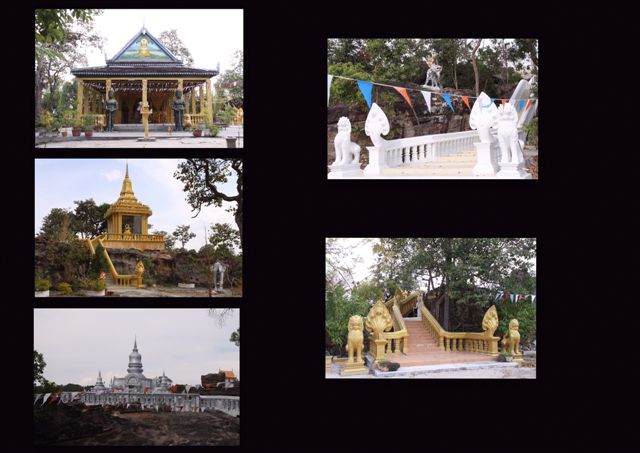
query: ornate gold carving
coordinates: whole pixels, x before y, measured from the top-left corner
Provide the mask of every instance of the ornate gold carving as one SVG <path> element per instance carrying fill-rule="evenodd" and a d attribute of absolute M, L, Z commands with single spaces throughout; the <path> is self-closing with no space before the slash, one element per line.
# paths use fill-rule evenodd
<path fill-rule="evenodd" d="M 486 312 L 483 318 L 482 325 L 483 330 L 488 337 L 492 337 L 497 329 L 499 322 L 497 312 L 495 305 L 492 305 Z"/>
<path fill-rule="evenodd" d="M 522 355 L 522 354 L 519 348 L 520 338 L 519 327 L 519 323 L 516 319 L 512 319 L 509 323 L 509 329 L 507 333 L 503 336 L 502 343 L 503 352 L 509 352 L 513 355 Z"/>
<path fill-rule="evenodd" d="M 140 42 L 139 52 L 138 50 L 137 56 L 147 57 L 151 56 L 151 54 L 148 49 L 148 41 L 146 38 L 142 38 Z"/>
<path fill-rule="evenodd" d="M 375 337 L 379 337 L 383 332 L 391 329 L 393 325 L 391 316 L 388 310 L 382 301 L 380 300 L 373 305 L 368 314 L 365 325 L 368 331 L 373 332 Z"/>
<path fill-rule="evenodd" d="M 362 354 L 364 338 L 363 335 L 363 321 L 362 317 L 358 315 L 355 315 L 350 318 L 348 326 L 349 331 L 346 348 L 348 353 L 348 363 L 356 363 L 361 364 L 363 363 Z"/>

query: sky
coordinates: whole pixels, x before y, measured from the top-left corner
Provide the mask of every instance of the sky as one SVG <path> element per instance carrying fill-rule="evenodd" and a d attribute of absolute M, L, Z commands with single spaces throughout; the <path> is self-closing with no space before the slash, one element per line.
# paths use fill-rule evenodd
<path fill-rule="evenodd" d="M 161 32 L 176 28 L 178 36 L 190 51 L 194 59 L 194 67 L 205 69 L 215 69 L 219 61 L 221 72 L 232 68 L 232 55 L 235 51 L 243 49 L 243 9 L 209 9 L 205 10 L 187 9 L 174 9 L 170 10 L 156 9 L 141 10 L 137 9 L 104 9 L 102 15 L 95 17 L 94 29 L 105 38 L 104 53 L 97 49 L 87 53 L 89 66 L 105 66 L 105 54 L 110 59 L 145 25 L 148 31 L 159 40 Z"/>
<path fill-rule="evenodd" d="M 215 223 L 228 223 L 237 229 L 233 215 L 225 210 L 236 203 L 224 202 L 221 208 L 212 206 L 205 207 L 196 218 L 192 218 L 194 213 L 187 202 L 182 183 L 173 177 L 180 159 L 35 159 L 35 224 L 34 233 L 39 233 L 43 218 L 54 208 L 64 208 L 74 210 L 76 206 L 73 202 L 93 198 L 97 205 L 104 203 L 113 203 L 118 199 L 125 173 L 126 161 L 129 165 L 129 175 L 135 195 L 140 202 L 149 206 L 153 213 L 149 218 L 150 231 L 165 231 L 170 234 L 180 225 L 188 224 L 197 236 L 185 245 L 187 249 L 200 249 L 205 243 L 205 224 L 209 235 L 211 225 Z M 220 189 L 229 195 L 236 195 L 236 177 L 232 176 L 227 183 L 220 185 Z"/>
<path fill-rule="evenodd" d="M 349 251 L 349 255 L 341 264 L 350 266 L 351 271 L 356 282 L 359 283 L 371 276 L 371 268 L 375 263 L 375 255 L 372 250 L 373 246 L 378 242 L 378 238 L 339 238 L 338 240 L 340 245 Z M 536 270 L 536 259 L 532 261 L 534 273 Z M 439 284 L 436 280 L 436 285 Z"/>
<path fill-rule="evenodd" d="M 62 385 L 69 383 L 94 386 L 99 370 L 106 386 L 113 377 L 124 377 L 127 373 L 128 360 L 136 337 L 138 350 L 142 357 L 143 373 L 147 378 L 161 376 L 163 371 L 176 384 L 201 385 L 201 374 L 216 373 L 220 369 L 234 371 L 239 378 L 239 347 L 229 341 L 232 332 L 239 328 L 239 309 L 233 309 L 222 326 L 209 315 L 209 309 L 34 309 L 34 349 L 43 354 L 46 364 L 43 375 L 46 379 Z"/>

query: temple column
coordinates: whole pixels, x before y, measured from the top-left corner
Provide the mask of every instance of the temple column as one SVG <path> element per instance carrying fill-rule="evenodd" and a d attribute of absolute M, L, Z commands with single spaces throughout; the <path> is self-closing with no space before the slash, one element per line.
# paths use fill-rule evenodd
<path fill-rule="evenodd" d="M 178 89 L 183 90 L 183 79 L 178 79 L 177 84 L 178 84 L 177 87 Z"/>
<path fill-rule="evenodd" d="M 193 86 L 191 92 L 191 114 L 195 114 L 196 112 L 196 98 L 195 94 L 196 94 L 195 90 L 195 86 Z"/>
<path fill-rule="evenodd" d="M 90 88 L 87 88 L 87 90 L 84 90 L 84 100 L 83 98 L 84 103 L 83 110 L 83 114 L 88 114 L 89 112 L 89 92 Z"/>
<path fill-rule="evenodd" d="M 206 82 L 207 96 L 207 110 L 209 118 L 211 123 L 213 123 L 213 108 L 212 110 L 213 103 L 213 99 L 211 87 L 211 80 L 207 78 Z"/>
<path fill-rule="evenodd" d="M 83 108 L 82 110 L 83 104 L 82 105 L 83 98 L 83 79 L 77 79 L 77 120 L 80 121 L 83 113 Z"/>
<path fill-rule="evenodd" d="M 146 140 L 149 138 L 148 133 L 148 118 L 149 114 L 148 113 L 149 109 L 147 99 L 147 85 L 148 79 L 142 79 L 142 104 L 141 113 L 143 118 L 144 134 L 144 139 Z"/>
<path fill-rule="evenodd" d="M 148 218 L 143 216 L 141 219 L 141 234 L 148 234 Z"/>
<path fill-rule="evenodd" d="M 200 111 L 197 113 L 202 113 L 204 105 L 203 102 L 203 89 L 202 85 L 198 85 L 198 96 L 200 103 Z"/>

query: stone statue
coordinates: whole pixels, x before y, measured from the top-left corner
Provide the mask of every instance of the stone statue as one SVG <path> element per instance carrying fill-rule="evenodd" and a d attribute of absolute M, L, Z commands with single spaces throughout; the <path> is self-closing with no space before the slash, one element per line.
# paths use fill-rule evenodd
<path fill-rule="evenodd" d="M 363 321 L 362 317 L 358 315 L 354 315 L 349 320 L 348 329 L 349 329 L 346 348 L 348 355 L 348 363 L 356 363 L 360 364 L 363 363 L 362 354 L 364 338 L 363 335 Z"/>
<path fill-rule="evenodd" d="M 174 111 L 175 125 L 175 131 L 183 131 L 183 116 L 186 109 L 186 102 L 183 96 L 183 91 L 180 88 L 176 89 L 176 93 L 171 105 L 172 110 Z"/>
<path fill-rule="evenodd" d="M 234 112 L 233 119 L 233 124 L 236 125 L 242 125 L 243 123 L 243 109 L 241 108 L 235 108 L 234 106 L 233 111 Z"/>
<path fill-rule="evenodd" d="M 381 146 L 387 141 L 380 135 L 387 135 L 390 130 L 389 122 L 385 113 L 376 103 L 373 103 L 366 120 L 365 125 L 365 134 L 370 137 L 375 147 L 376 146 Z"/>
<path fill-rule="evenodd" d="M 503 352 L 509 352 L 513 355 L 522 355 L 522 354 L 519 348 L 520 339 L 519 328 L 519 323 L 516 319 L 512 319 L 509 323 L 509 329 L 507 333 L 503 336 L 502 342 L 502 346 Z"/>
<path fill-rule="evenodd" d="M 118 103 L 115 97 L 114 89 L 110 89 L 108 93 L 108 98 L 105 102 L 105 110 L 107 123 L 106 126 L 106 131 L 109 132 L 113 131 L 115 113 L 118 108 Z"/>
<path fill-rule="evenodd" d="M 428 87 L 431 82 L 431 87 L 439 90 L 441 87 L 439 83 L 439 78 L 442 68 L 440 65 L 438 65 L 434 58 L 430 58 L 427 62 L 430 68 L 428 69 L 425 83 L 422 87 Z"/>
<path fill-rule="evenodd" d="M 518 117 L 516 109 L 510 103 L 506 103 L 498 108 L 497 127 L 497 135 L 501 150 L 501 163 L 512 163 L 519 164 L 524 162 L 523 155 L 518 136 L 518 128 L 517 130 Z"/>
<path fill-rule="evenodd" d="M 482 326 L 484 332 L 486 336 L 491 337 L 493 336 L 498 326 L 499 322 L 497 312 L 495 305 L 492 305 L 487 311 L 483 317 Z"/>
<path fill-rule="evenodd" d="M 341 117 L 338 122 L 338 133 L 335 138 L 334 145 L 336 155 L 336 159 L 332 166 L 336 167 L 339 166 L 353 164 L 359 164 L 360 150 L 361 146 L 351 141 L 351 125 L 349 119 L 346 117 Z"/>
<path fill-rule="evenodd" d="M 220 261 L 216 261 L 210 268 L 210 269 L 213 274 L 213 284 L 215 291 L 223 291 L 223 287 L 224 275 L 226 268 Z"/>
<path fill-rule="evenodd" d="M 490 130 L 495 124 L 498 113 L 498 109 L 486 93 L 482 92 L 477 99 L 472 108 L 469 120 L 470 128 L 478 131 L 479 136 L 482 143 L 490 143 L 494 140 Z"/>

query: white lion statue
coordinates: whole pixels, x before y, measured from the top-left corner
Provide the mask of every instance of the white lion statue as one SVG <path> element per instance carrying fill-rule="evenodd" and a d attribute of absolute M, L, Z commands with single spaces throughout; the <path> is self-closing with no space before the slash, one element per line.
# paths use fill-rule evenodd
<path fill-rule="evenodd" d="M 516 109 L 509 102 L 498 107 L 497 126 L 497 135 L 501 151 L 501 163 L 514 163 L 518 164 L 524 161 L 521 145 L 518 136 L 518 128 L 517 130 L 518 117 Z"/>
<path fill-rule="evenodd" d="M 338 133 L 335 138 L 334 143 L 336 159 L 332 166 L 334 167 L 352 164 L 359 164 L 360 150 L 361 146 L 351 141 L 351 127 L 350 120 L 346 117 L 341 117 L 337 123 Z"/>

